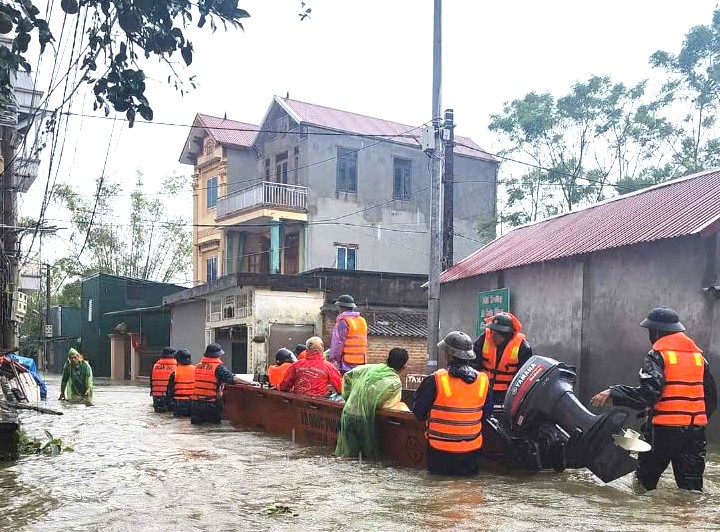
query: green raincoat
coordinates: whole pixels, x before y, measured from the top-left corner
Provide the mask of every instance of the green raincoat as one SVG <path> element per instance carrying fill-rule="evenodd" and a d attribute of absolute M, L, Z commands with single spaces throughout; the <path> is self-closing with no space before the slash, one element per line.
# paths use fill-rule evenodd
<path fill-rule="evenodd" d="M 341 427 L 335 452 L 339 456 L 351 457 L 358 456 L 361 452 L 363 457 L 370 459 L 379 459 L 378 452 L 375 425 L 375 415 L 377 408 L 394 407 L 401 399 L 402 385 L 399 375 L 391 368 L 385 364 L 366 364 L 355 368 L 345 373 L 343 380 L 343 396 L 345 403 L 341 417 Z"/>
<path fill-rule="evenodd" d="M 61 392 L 68 401 L 77 402 L 92 402 L 93 398 L 93 377 L 92 370 L 87 361 L 81 360 L 77 365 L 73 365 L 69 360 L 64 364 L 61 385 Z"/>

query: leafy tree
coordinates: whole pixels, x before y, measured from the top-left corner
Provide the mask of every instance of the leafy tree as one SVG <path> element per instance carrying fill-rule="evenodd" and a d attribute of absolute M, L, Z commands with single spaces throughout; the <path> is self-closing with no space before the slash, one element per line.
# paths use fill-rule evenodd
<path fill-rule="evenodd" d="M 116 207 L 121 187 L 116 183 L 100 182 L 96 196 L 91 199 L 79 194 L 65 183 L 57 187 L 55 196 L 70 212 L 73 233 L 69 239 L 72 245 L 71 254 L 57 262 L 55 266 L 67 276 L 82 276 L 99 272 L 164 282 L 179 278 L 186 279 L 189 273 L 192 252 L 189 222 L 186 218 L 173 212 L 168 212 L 161 200 L 148 198 L 143 191 L 142 173 L 138 172 L 135 188 L 131 194 L 129 208 L 119 216 Z M 188 194 L 189 190 L 188 177 L 174 175 L 165 179 L 161 188 L 171 197 Z"/>
<path fill-rule="evenodd" d="M 506 146 L 504 153 L 520 159 L 522 171 L 500 182 L 505 192 L 505 203 L 497 222 L 518 225 L 577 208 L 581 205 L 603 199 L 612 186 L 635 188 L 640 182 L 636 178 L 649 179 L 664 169 L 673 128 L 661 114 L 667 100 L 647 100 L 645 81 L 633 86 L 613 82 L 609 77 L 592 76 L 586 83 L 576 83 L 565 96 L 557 98 L 549 93 L 530 93 L 505 105 L 501 114 L 492 115 L 490 129 L 501 135 Z"/>
<path fill-rule="evenodd" d="M 674 104 L 671 109 L 680 111 L 682 119 L 676 126 L 675 133 L 678 142 L 673 155 L 673 163 L 680 169 L 680 173 L 694 172 L 720 164 L 720 140 L 715 129 L 717 124 L 720 101 L 720 7 L 713 12 L 712 24 L 692 27 L 686 35 L 680 51 L 677 55 L 659 50 L 650 57 L 650 64 L 665 71 L 670 77 L 663 86 L 661 92 L 662 97 Z"/>
<path fill-rule="evenodd" d="M 173 55 L 178 54 L 184 64 L 189 66 L 193 60 L 194 46 L 185 33 L 192 24 L 200 28 L 208 24 L 214 33 L 219 26 L 243 29 L 242 20 L 250 16 L 246 10 L 238 8 L 236 0 L 61 0 L 59 3 L 75 33 L 72 38 L 77 39 L 79 29 L 81 38 L 85 43 L 70 68 L 78 68 L 82 74 L 81 81 L 92 85 L 95 98 L 94 108 L 104 110 L 107 115 L 112 107 L 116 112 L 125 113 L 131 128 L 137 114 L 146 120 L 152 120 L 153 112 L 145 93 L 145 75 L 142 65 L 143 61 L 154 57 L 169 68 L 168 83 L 174 78 L 174 87 L 183 91 L 187 81 L 194 87 L 193 77 L 185 81 L 178 75 L 173 62 Z M 26 55 L 33 36 L 37 38 L 42 54 L 55 39 L 46 21 L 33 0 L 4 0 L 0 5 L 0 34 L 15 34 L 11 48 L 0 47 L 0 106 L 12 102 L 11 79 L 20 68 L 30 72 L 31 67 Z M 307 18 L 312 10 L 301 1 L 300 20 Z"/>
<path fill-rule="evenodd" d="M 59 294 L 57 291 L 54 295 L 54 304 L 60 306 L 64 306 L 77 308 L 81 308 L 81 283 L 79 279 L 66 283 L 60 288 Z M 61 275 L 65 276 L 63 270 L 56 265 L 52 269 L 53 276 L 55 281 L 58 282 L 62 281 L 62 277 L 58 278 Z"/>

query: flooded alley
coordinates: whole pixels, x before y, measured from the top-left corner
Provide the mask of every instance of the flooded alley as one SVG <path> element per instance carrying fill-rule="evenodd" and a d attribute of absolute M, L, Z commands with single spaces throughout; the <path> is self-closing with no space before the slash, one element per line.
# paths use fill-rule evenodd
<path fill-rule="evenodd" d="M 720 528 L 720 453 L 712 452 L 708 463 L 705 494 L 677 492 L 668 469 L 657 491 L 651 495 L 635 495 L 629 476 L 604 486 L 586 470 L 532 475 L 485 473 L 473 480 L 430 477 L 424 472 L 381 465 L 336 460 L 329 452 L 263 433 L 234 431 L 225 421 L 221 427 L 197 427 L 184 420 L 153 413 L 147 387 L 97 385 L 94 408 L 56 402 L 58 381 L 51 377 L 49 407 L 64 410 L 64 417 L 27 415 L 24 425 L 29 434 L 40 437 L 46 428 L 76 450 L 53 457 L 26 457 L 0 468 L 0 530 L 28 530 L 394 530 L 431 529 L 466 530 L 687 530 L 714 530 Z M 290 506 L 298 515 L 272 515 L 263 511 L 273 504 Z"/>

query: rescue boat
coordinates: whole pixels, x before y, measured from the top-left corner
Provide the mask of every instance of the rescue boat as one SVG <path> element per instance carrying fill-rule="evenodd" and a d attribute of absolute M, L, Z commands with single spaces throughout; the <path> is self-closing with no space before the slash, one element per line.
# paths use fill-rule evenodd
<path fill-rule="evenodd" d="M 604 415 L 595 415 L 586 409 L 574 395 L 573 386 L 576 378 L 575 369 L 548 357 L 533 356 L 518 372 L 511 383 L 503 405 L 497 405 L 493 416 L 483 420 L 483 461 L 526 471 L 553 470 L 559 471 L 569 468 L 588 468 L 605 483 L 635 470 L 636 460 L 613 434 L 622 432 L 632 420 L 626 410 L 614 409 Z M 223 397 L 224 415 L 235 428 L 254 429 L 287 436 L 293 440 L 335 449 L 343 404 L 329 399 L 298 395 L 260 387 L 239 384 L 226 386 Z M 415 468 L 424 468 L 426 460 L 425 426 L 410 412 L 392 409 L 379 409 L 375 415 L 379 450 L 384 461 Z"/>

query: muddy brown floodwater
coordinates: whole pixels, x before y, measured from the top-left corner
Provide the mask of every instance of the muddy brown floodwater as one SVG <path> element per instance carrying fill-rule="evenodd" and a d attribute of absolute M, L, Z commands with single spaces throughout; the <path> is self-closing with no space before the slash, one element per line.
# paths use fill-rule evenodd
<path fill-rule="evenodd" d="M 704 494 L 677 491 L 668 469 L 655 493 L 636 495 L 630 475 L 605 486 L 586 470 L 536 474 L 503 474 L 489 471 L 472 480 L 431 477 L 424 472 L 383 465 L 335 460 L 329 452 L 263 433 L 234 431 L 229 425 L 195 427 L 187 421 L 153 413 L 147 387 L 97 384 L 94 407 L 57 403 L 58 378 L 50 377 L 48 407 L 64 410 L 65 416 L 25 415 L 24 426 L 29 434 L 42 437 L 44 428 L 76 449 L 55 457 L 25 457 L 14 464 L 0 465 L 0 530 L 415 530 L 426 529 L 465 530 L 720 530 L 720 454 L 715 447 L 709 455 Z M 291 507 L 298 515 L 267 515 L 262 510 L 275 503 Z"/>

